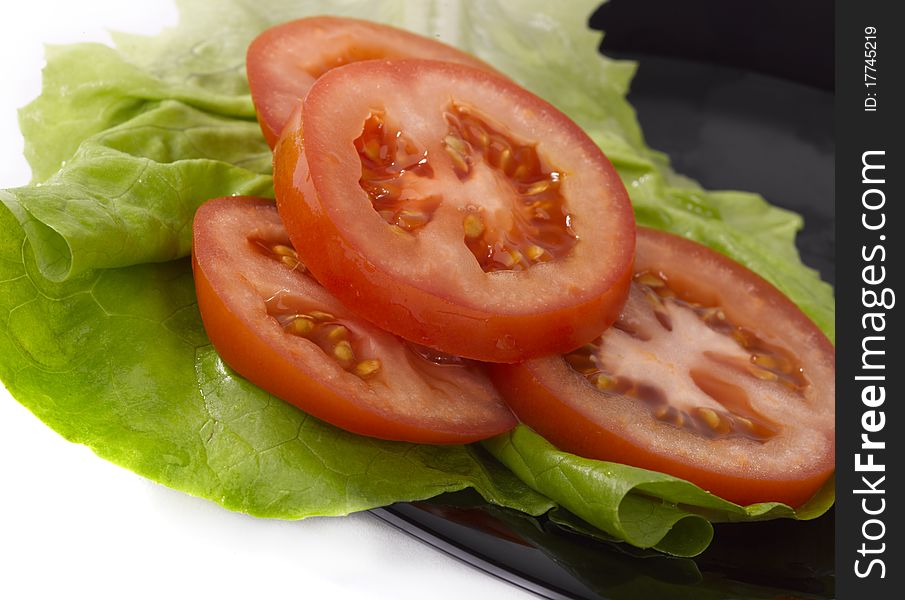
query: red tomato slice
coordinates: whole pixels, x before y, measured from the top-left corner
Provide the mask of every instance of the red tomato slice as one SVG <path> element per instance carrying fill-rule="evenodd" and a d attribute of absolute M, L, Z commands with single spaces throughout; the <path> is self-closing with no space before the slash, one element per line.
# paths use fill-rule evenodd
<path fill-rule="evenodd" d="M 634 220 L 626 191 L 608 160 L 582 130 L 552 106 L 505 79 L 457 64 L 411 60 L 359 62 L 332 70 L 317 81 L 285 129 L 275 153 L 274 174 L 278 208 L 295 246 L 320 282 L 358 314 L 404 338 L 448 353 L 493 362 L 515 362 L 534 356 L 567 351 L 589 341 L 615 320 L 628 292 L 634 246 Z"/>
<path fill-rule="evenodd" d="M 313 415 L 352 432 L 381 438 L 426 443 L 467 443 L 507 431 L 516 421 L 499 397 L 479 365 L 419 349 L 354 316 L 310 276 L 292 248 L 272 202 L 254 198 L 222 198 L 209 201 L 198 210 L 194 221 L 193 265 L 199 306 L 208 336 L 226 363 L 253 383 Z"/>
<path fill-rule="evenodd" d="M 443 43 L 392 27 L 355 19 L 325 16 L 295 20 L 270 28 L 258 36 L 249 46 L 247 54 L 247 74 L 252 97 L 264 136 L 270 146 L 274 146 L 284 125 L 316 79 L 332 68 L 358 61 L 376 59 L 421 58 L 460 63 L 491 71 L 492 67 L 472 56 Z"/>
<path fill-rule="evenodd" d="M 632 465 L 684 478 L 721 497 L 742 504 L 777 500 L 796 507 L 810 498 L 834 471 L 835 355 L 831 343 L 795 305 L 765 280 L 725 257 L 694 242 L 654 230 L 639 228 L 634 280 L 630 297 L 618 321 L 595 341 L 564 356 L 541 358 L 517 366 L 494 366 L 493 379 L 518 417 L 561 449 L 587 457 Z"/>

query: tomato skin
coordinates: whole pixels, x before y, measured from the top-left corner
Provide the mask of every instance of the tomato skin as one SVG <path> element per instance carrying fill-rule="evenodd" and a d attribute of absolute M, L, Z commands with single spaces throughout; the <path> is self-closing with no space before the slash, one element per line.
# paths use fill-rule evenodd
<path fill-rule="evenodd" d="M 392 407 L 364 405 L 341 381 L 328 384 L 323 381 L 324 365 L 308 364 L 299 358 L 300 354 L 290 345 L 278 348 L 267 337 L 268 329 L 274 326 L 261 308 L 250 309 L 241 300 L 224 294 L 226 281 L 239 279 L 222 267 L 231 260 L 218 241 L 211 239 L 215 229 L 198 223 L 216 222 L 220 215 L 240 202 L 252 209 L 268 209 L 276 217 L 272 201 L 259 198 L 217 198 L 207 202 L 196 213 L 192 260 L 199 309 L 209 338 L 224 361 L 245 378 L 282 399 L 321 419 L 354 433 L 385 439 L 434 444 L 458 444 L 476 441 L 504 432 L 514 426 L 515 420 L 510 411 L 493 394 L 480 397 L 482 389 L 491 387 L 478 380 L 471 389 L 484 417 L 479 419 L 467 414 L 468 402 L 459 405 L 461 413 L 451 418 L 407 419 Z M 254 223 L 254 216 L 247 216 L 248 223 Z M 470 376 L 469 381 L 480 377 Z"/>
<path fill-rule="evenodd" d="M 319 94 L 313 92 L 288 121 L 274 153 L 274 180 L 278 208 L 294 245 L 302 256 L 320 257 L 309 266 L 316 278 L 348 307 L 377 325 L 406 339 L 453 354 L 482 361 L 513 363 L 532 357 L 567 351 L 587 342 L 615 321 L 627 295 L 631 278 L 631 257 L 634 246 L 634 218 L 626 191 L 612 165 L 574 123 L 564 124 L 583 149 L 603 158 L 606 183 L 601 192 L 611 195 L 616 207 L 609 216 L 614 227 L 623 232 L 620 253 L 614 257 L 609 278 L 598 285 L 598 291 L 584 301 L 576 302 L 572 298 L 563 306 L 553 306 L 538 314 L 503 313 L 474 304 L 469 305 L 400 279 L 369 260 L 361 248 L 350 242 L 316 190 L 318 176 L 310 171 L 303 116 L 309 103 L 320 101 Z M 508 86 L 524 97 L 529 95 L 509 81 L 483 74 L 480 79 L 490 78 L 498 86 Z M 403 61 L 392 63 L 372 61 L 372 68 L 379 69 L 385 65 L 430 64 L 434 61 Z M 541 110 L 557 110 L 532 95 L 529 103 Z M 319 140 L 314 148 L 320 156 L 328 156 L 332 151 L 321 146 Z M 445 65 L 454 74 L 472 72 L 454 65 Z M 333 73 L 357 67 L 357 65 L 337 68 Z M 326 89 L 330 84 L 322 83 L 318 89 Z M 332 81 L 334 75 L 320 81 Z"/>
<path fill-rule="evenodd" d="M 583 389 L 580 385 L 563 386 L 564 379 L 576 376 L 560 357 L 540 358 L 517 365 L 493 365 L 492 378 L 507 402 L 519 418 L 560 449 L 584 457 L 620 463 L 669 474 L 687 480 L 716 495 L 741 505 L 777 501 L 796 507 L 810 499 L 834 472 L 834 432 L 831 424 L 827 427 L 826 413 L 833 414 L 835 361 L 833 345 L 795 305 L 765 280 L 723 256 L 692 242 L 661 232 L 639 227 L 638 270 L 661 270 L 669 276 L 674 275 L 676 262 L 686 261 L 693 268 L 677 277 L 683 285 L 695 286 L 694 281 L 708 275 L 697 259 L 724 266 L 738 277 L 735 281 L 712 281 L 697 291 L 705 296 L 718 294 L 735 283 L 741 295 L 757 289 L 755 303 L 776 315 L 789 330 L 804 335 L 789 342 L 799 354 L 811 356 L 812 391 L 805 400 L 814 406 L 816 435 L 822 441 L 823 455 L 805 458 L 804 467 L 783 472 L 766 469 L 753 456 L 750 464 L 740 464 L 737 469 L 716 468 L 708 462 L 689 459 L 695 450 L 686 451 L 678 437 L 673 452 L 655 448 L 644 438 L 626 432 L 638 424 L 631 419 L 652 417 L 631 415 L 626 424 L 614 415 L 604 415 L 591 405 L 605 402 L 593 388 Z M 702 444 L 700 454 L 724 452 L 725 446 Z M 663 424 L 658 435 L 669 436 L 671 426 Z M 576 400 L 582 394 L 591 399 L 589 403 Z M 742 318 L 736 306 L 733 318 Z M 650 257 L 652 247 L 656 247 L 656 256 Z M 791 428 L 796 424 L 784 423 L 783 427 Z"/>
<path fill-rule="evenodd" d="M 475 68 L 495 71 L 492 67 L 472 56 L 446 44 L 390 26 L 357 19 L 331 16 L 321 16 L 295 20 L 269 28 L 252 41 L 248 49 L 246 65 L 249 84 L 263 134 L 272 149 L 277 143 L 281 130 L 316 78 L 317 72 L 311 75 L 302 62 L 306 61 L 318 71 L 360 60 L 402 58 L 426 58 L 466 64 Z"/>

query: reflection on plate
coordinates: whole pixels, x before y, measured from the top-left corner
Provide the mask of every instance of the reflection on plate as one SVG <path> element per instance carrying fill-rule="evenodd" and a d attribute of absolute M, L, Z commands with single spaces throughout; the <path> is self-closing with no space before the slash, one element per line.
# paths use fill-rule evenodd
<path fill-rule="evenodd" d="M 687 598 L 704 599 L 831 598 L 834 594 L 833 559 L 833 519 L 831 513 L 811 522 L 780 521 L 717 525 L 714 544 L 704 553 L 694 559 L 669 557 L 654 551 L 639 550 L 625 544 L 574 534 L 547 516 L 536 519 L 517 512 L 488 505 L 471 492 L 444 495 L 428 502 L 396 505 L 373 511 L 377 516 L 436 547 L 487 572 L 547 598 L 610 599 Z"/>

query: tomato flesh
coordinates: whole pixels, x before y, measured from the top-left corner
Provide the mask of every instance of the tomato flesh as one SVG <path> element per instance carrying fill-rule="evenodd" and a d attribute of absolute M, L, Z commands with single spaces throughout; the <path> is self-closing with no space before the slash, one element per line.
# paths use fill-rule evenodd
<path fill-rule="evenodd" d="M 249 85 L 263 134 L 269 145 L 274 146 L 284 125 L 316 79 L 333 68 L 358 61 L 377 59 L 410 58 L 425 58 L 466 64 L 476 68 L 492 70 L 490 66 L 470 55 L 445 44 L 392 27 L 356 19 L 327 16 L 321 16 L 292 21 L 270 28 L 259 35 L 249 46 L 246 60 Z"/>
<path fill-rule="evenodd" d="M 459 65 L 428 60 L 359 62 L 332 70 L 316 82 L 286 127 L 275 152 L 274 173 L 278 208 L 295 246 L 318 280 L 353 310 L 383 328 L 412 341 L 448 353 L 491 362 L 514 362 L 545 354 L 568 351 L 589 341 L 615 320 L 628 292 L 634 243 L 634 219 L 625 189 L 606 157 L 577 126 L 551 106 L 505 79 Z"/>
<path fill-rule="evenodd" d="M 506 431 L 516 423 L 513 416 L 502 402 L 479 364 L 423 350 L 378 329 L 352 314 L 313 279 L 293 249 L 272 201 L 253 198 L 225 198 L 208 201 L 197 211 L 194 223 L 193 263 L 199 307 L 208 335 L 223 360 L 251 382 L 313 415 L 352 432 L 381 438 L 426 443 L 467 443 Z"/>
<path fill-rule="evenodd" d="M 623 463 L 682 477 L 723 498 L 742 504 L 777 500 L 797 507 L 813 495 L 834 471 L 834 349 L 828 340 L 802 312 L 770 284 L 734 262 L 698 244 L 665 233 L 639 228 L 634 280 L 629 298 L 617 322 L 592 342 L 568 354 L 493 368 L 495 382 L 518 417 L 563 450 L 592 458 Z"/>

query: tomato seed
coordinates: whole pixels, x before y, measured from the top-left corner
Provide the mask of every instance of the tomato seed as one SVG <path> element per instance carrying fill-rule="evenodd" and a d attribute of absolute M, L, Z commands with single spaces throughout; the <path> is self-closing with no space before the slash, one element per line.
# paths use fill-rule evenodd
<path fill-rule="evenodd" d="M 480 216 L 474 213 L 468 213 L 464 219 L 463 224 L 466 238 L 474 239 L 479 237 L 483 234 L 485 227 L 483 220 Z"/>
<path fill-rule="evenodd" d="M 664 281 L 655 275 L 645 271 L 634 276 L 634 279 L 636 283 L 653 288 L 659 288 L 666 285 Z"/>
<path fill-rule="evenodd" d="M 710 428 L 716 430 L 720 425 L 722 420 L 716 411 L 705 407 L 698 407 L 696 410 L 697 416 L 701 418 Z"/>
<path fill-rule="evenodd" d="M 272 252 L 277 255 L 283 257 L 288 257 L 286 256 L 298 259 L 296 251 L 292 248 L 288 246 L 281 244 L 276 244 L 271 247 Z"/>
<path fill-rule="evenodd" d="M 753 366 L 749 366 L 748 371 L 753 375 L 759 379 L 765 381 L 770 381 L 774 382 L 779 380 L 779 376 L 775 373 L 769 370 L 757 367 L 752 365 Z"/>
<path fill-rule="evenodd" d="M 379 161 L 381 158 L 381 149 L 382 145 L 379 140 L 373 138 L 366 141 L 363 145 L 363 150 L 366 156 L 375 162 Z"/>
<path fill-rule="evenodd" d="M 508 174 L 507 172 L 510 166 L 510 163 L 512 156 L 511 150 L 508 147 L 503 149 L 500 153 L 498 166 L 501 171 Z"/>
<path fill-rule="evenodd" d="M 285 327 L 286 332 L 301 336 L 308 336 L 313 332 L 315 325 L 312 319 L 302 316 L 290 320 Z"/>
<path fill-rule="evenodd" d="M 766 354 L 753 354 L 750 360 L 756 365 L 765 369 L 773 370 L 779 368 L 779 361 L 773 356 Z"/>
<path fill-rule="evenodd" d="M 381 368 L 381 363 L 379 359 L 370 359 L 359 362 L 354 368 L 354 373 L 361 378 L 369 377 L 375 375 Z"/>
<path fill-rule="evenodd" d="M 464 156 L 469 153 L 469 145 L 462 139 L 455 135 L 448 135 L 444 138 L 444 142 L 448 149 L 454 151 L 460 155 Z"/>
<path fill-rule="evenodd" d="M 745 429 L 750 432 L 754 430 L 754 426 L 753 422 L 749 419 L 744 417 L 736 416 L 732 419 L 736 425 L 741 425 Z"/>
<path fill-rule="evenodd" d="M 341 361 L 347 363 L 354 361 L 355 355 L 353 350 L 349 341 L 345 340 L 337 343 L 333 351 L 334 356 Z"/>
<path fill-rule="evenodd" d="M 616 381 L 605 374 L 599 373 L 594 376 L 594 384 L 600 391 L 612 389 L 615 385 Z"/>
<path fill-rule="evenodd" d="M 427 215 L 420 211 L 412 209 L 403 209 L 395 214 L 395 225 L 407 231 L 413 231 L 426 225 L 429 220 Z"/>
<path fill-rule="evenodd" d="M 529 259 L 537 263 L 547 252 L 541 247 L 537 245 L 530 245 L 526 250 L 526 254 Z"/>
<path fill-rule="evenodd" d="M 453 163 L 454 169 L 457 175 L 461 177 L 470 173 L 470 168 L 467 157 L 467 154 L 469 150 L 467 144 L 460 138 L 453 135 L 449 135 L 444 138 L 445 149 Z"/>
<path fill-rule="evenodd" d="M 280 260 L 283 264 L 291 269 L 297 269 L 301 264 L 297 258 L 290 256 L 282 256 Z"/>
<path fill-rule="evenodd" d="M 703 309 L 699 313 L 700 317 L 706 322 L 721 321 L 725 321 L 726 319 L 725 313 L 720 308 L 716 307 L 712 307 Z"/>
<path fill-rule="evenodd" d="M 665 422 L 670 423 L 678 427 L 681 427 L 685 425 L 685 415 L 673 406 L 667 405 L 657 409 L 654 413 L 654 416 L 658 419 Z"/>
<path fill-rule="evenodd" d="M 549 190 L 552 184 L 551 180 L 544 180 L 533 183 L 525 189 L 524 194 L 529 196 L 536 195 L 540 194 Z"/>
<path fill-rule="evenodd" d="M 346 339 L 348 335 L 349 331 L 345 326 L 337 324 L 330 328 L 329 332 L 327 334 L 327 339 L 335 342 Z"/>

